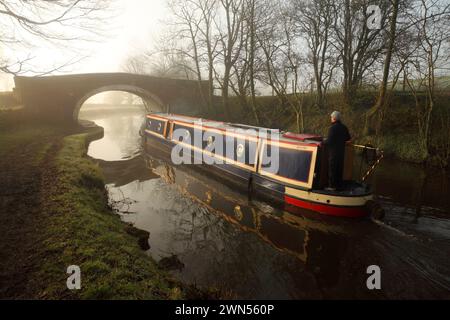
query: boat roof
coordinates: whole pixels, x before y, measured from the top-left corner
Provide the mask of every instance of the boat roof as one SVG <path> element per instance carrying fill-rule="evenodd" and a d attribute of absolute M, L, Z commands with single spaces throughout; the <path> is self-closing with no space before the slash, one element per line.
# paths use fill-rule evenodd
<path fill-rule="evenodd" d="M 271 134 L 272 136 L 278 134 L 278 138 L 280 142 L 302 145 L 309 145 L 320 146 L 322 139 L 321 135 L 309 134 L 299 134 L 288 132 L 283 132 L 278 129 L 260 127 L 242 124 L 224 122 L 176 114 L 157 112 L 159 113 L 151 113 L 146 116 L 149 117 L 154 117 L 189 124 L 200 124 L 206 128 L 214 129 L 231 132 L 238 132 L 239 130 L 241 134 L 243 129 L 253 129 L 257 131 L 261 130 Z M 252 135 L 251 132 L 248 134 Z"/>

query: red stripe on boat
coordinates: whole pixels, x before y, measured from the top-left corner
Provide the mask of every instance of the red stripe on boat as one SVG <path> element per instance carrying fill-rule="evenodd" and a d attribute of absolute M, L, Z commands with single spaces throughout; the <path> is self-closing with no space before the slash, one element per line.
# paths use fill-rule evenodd
<path fill-rule="evenodd" d="M 301 141 L 310 140 L 319 141 L 323 141 L 323 137 L 319 135 L 313 134 L 303 134 L 288 132 L 287 132 L 282 135 L 283 137 L 297 140 Z"/>
<path fill-rule="evenodd" d="M 346 217 L 362 217 L 367 215 L 367 212 L 364 207 L 340 207 L 332 206 L 305 201 L 295 198 L 284 195 L 284 201 L 288 204 L 307 209 L 328 215 Z"/>

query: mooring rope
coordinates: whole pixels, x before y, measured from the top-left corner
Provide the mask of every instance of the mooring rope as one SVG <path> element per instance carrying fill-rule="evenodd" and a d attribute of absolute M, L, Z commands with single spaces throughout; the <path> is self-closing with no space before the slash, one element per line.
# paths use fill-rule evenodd
<path fill-rule="evenodd" d="M 363 176 L 362 178 L 362 182 L 364 182 L 370 175 L 374 170 L 375 168 L 380 162 L 383 159 L 384 155 L 383 150 L 379 149 L 380 148 L 371 147 L 363 145 L 358 145 L 354 144 L 351 146 L 358 148 L 373 150 L 375 150 L 376 154 L 376 155 L 380 154 L 375 161 L 366 172 Z M 361 158 L 361 162 L 362 164 L 362 160 Z"/>

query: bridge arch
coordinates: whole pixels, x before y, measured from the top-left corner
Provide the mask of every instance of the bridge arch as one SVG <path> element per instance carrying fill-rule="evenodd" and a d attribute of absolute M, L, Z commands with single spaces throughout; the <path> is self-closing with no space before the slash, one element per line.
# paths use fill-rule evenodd
<path fill-rule="evenodd" d="M 112 91 L 120 91 L 129 93 L 134 94 L 138 96 L 147 102 L 153 103 L 153 107 L 150 111 L 164 111 L 166 108 L 164 104 L 160 98 L 156 95 L 147 90 L 136 86 L 130 85 L 106 85 L 108 86 L 103 86 L 90 91 L 80 98 L 76 104 L 73 113 L 73 120 L 77 123 L 80 110 L 83 104 L 91 97 L 103 92 Z"/>
<path fill-rule="evenodd" d="M 126 73 L 89 73 L 85 74 L 74 74 L 34 77 L 16 76 L 14 93 L 27 111 L 38 119 L 49 122 L 74 124 L 78 123 L 78 114 L 83 103 L 90 97 L 98 93 L 106 91 L 125 91 L 139 96 L 145 100 L 154 102 L 155 109 L 162 111 L 177 113 L 189 115 L 197 115 L 204 110 L 204 98 L 208 93 L 209 85 L 207 81 L 202 81 L 182 79 L 174 79 Z"/>

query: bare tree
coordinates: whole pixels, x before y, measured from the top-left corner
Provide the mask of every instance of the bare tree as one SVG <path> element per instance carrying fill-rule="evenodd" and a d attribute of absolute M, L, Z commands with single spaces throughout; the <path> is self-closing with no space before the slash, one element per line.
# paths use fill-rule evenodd
<path fill-rule="evenodd" d="M 178 40 L 178 44 L 169 49 L 162 50 L 161 52 L 169 53 L 174 51 L 184 55 L 191 60 L 195 67 L 195 72 L 204 105 L 211 111 L 213 111 L 214 79 L 215 75 L 214 68 L 214 62 L 218 54 L 216 51 L 218 40 L 214 33 L 215 18 L 217 9 L 217 0 L 170 0 L 169 7 L 175 20 L 170 24 L 173 28 L 170 34 L 171 39 L 166 39 L 167 41 Z M 208 97 L 203 96 L 202 83 L 205 66 L 207 70 L 207 77 L 209 82 L 208 93 Z"/>
<path fill-rule="evenodd" d="M 366 133 L 370 132 L 371 120 L 378 114 L 380 110 L 385 108 L 388 82 L 395 41 L 396 41 L 397 21 L 398 12 L 399 8 L 400 0 L 391 0 L 392 14 L 389 20 L 389 24 L 388 43 L 384 60 L 383 74 L 380 86 L 379 93 L 376 103 L 366 115 L 365 128 Z M 381 117 L 378 121 L 379 126 L 381 126 Z"/>
<path fill-rule="evenodd" d="M 151 72 L 148 65 L 150 57 L 144 53 L 144 54 L 133 55 L 128 57 L 122 65 L 121 69 L 126 72 L 136 74 L 150 74 Z"/>
<path fill-rule="evenodd" d="M 288 72 L 292 73 L 292 91 L 291 96 L 286 100 L 296 115 L 296 120 L 297 132 L 301 133 L 304 132 L 304 119 L 303 110 L 304 96 L 300 89 L 299 72 L 302 61 L 301 57 L 294 49 L 294 41 L 293 37 L 295 25 L 292 24 L 290 19 L 283 19 L 283 28 L 286 41 L 283 51 L 285 57 L 284 68 L 286 71 L 285 77 L 289 77 Z M 322 87 L 322 82 L 320 82 L 320 87 Z M 285 85 L 285 92 L 287 91 Z"/>
<path fill-rule="evenodd" d="M 0 41 L 3 45 L 13 51 L 18 47 L 32 47 L 37 38 L 41 41 L 64 43 L 91 40 L 93 36 L 101 35 L 100 21 L 105 17 L 105 13 L 109 12 L 108 8 L 109 0 L 36 0 L 32 1 L 20 0 L 0 0 L 0 7 Z M 26 72 L 33 72 L 41 75 L 56 71 L 70 64 L 76 63 L 80 59 L 73 59 L 60 66 L 47 70 L 37 71 L 27 65 L 35 58 L 31 54 L 24 58 L 18 57 L 11 58 L 3 57 L 0 62 L 0 70 L 5 73 L 18 74 Z"/>
<path fill-rule="evenodd" d="M 191 61 L 187 59 L 186 55 L 180 51 L 165 49 L 157 49 L 153 52 L 144 52 L 140 54 L 129 56 L 122 65 L 122 70 L 130 73 L 139 74 L 145 74 L 158 77 L 167 77 L 165 78 L 196 80 L 197 78 L 197 74 L 195 69 L 192 65 Z"/>
<path fill-rule="evenodd" d="M 296 119 L 296 130 L 303 133 L 305 125 L 303 113 L 304 103 L 304 95 L 300 76 L 300 72 L 303 60 L 296 45 L 295 32 L 296 27 L 292 20 L 291 15 L 288 13 L 289 7 L 275 7 L 272 14 L 266 16 L 267 22 L 263 32 L 257 33 L 257 37 L 265 58 L 265 65 L 264 74 L 261 78 L 265 84 L 269 85 L 277 96 L 280 106 L 290 108 L 295 115 Z"/>
<path fill-rule="evenodd" d="M 283 27 L 279 19 L 280 15 L 275 13 L 275 10 L 267 15 L 265 21 L 266 22 L 260 33 L 256 33 L 258 44 L 261 49 L 263 55 L 264 67 L 262 74 L 260 75 L 260 79 L 265 85 L 269 86 L 278 98 L 281 105 L 285 104 L 283 92 L 286 92 L 287 88 L 286 89 L 287 83 L 282 79 L 285 78 L 283 55 L 283 46 L 285 46 Z"/>
<path fill-rule="evenodd" d="M 347 0 L 342 1 L 334 1 L 333 5 L 336 16 L 334 39 L 330 42 L 339 52 L 341 63 L 341 68 L 343 75 L 343 79 L 342 88 L 344 96 L 347 102 L 351 101 L 357 89 L 361 87 L 365 76 L 371 68 L 376 67 L 375 64 L 379 58 L 383 48 L 384 40 L 380 33 L 385 29 L 386 20 L 385 17 L 389 12 L 385 2 L 381 2 L 381 12 L 385 12 L 381 20 L 381 28 L 373 29 L 368 28 L 367 23 L 370 14 L 366 10 L 369 4 L 369 0 L 359 0 L 355 1 Z"/>
<path fill-rule="evenodd" d="M 186 42 L 188 48 L 177 50 L 182 54 L 188 56 L 193 62 L 195 66 L 196 79 L 198 80 L 200 92 L 202 93 L 202 99 L 204 104 L 206 104 L 206 100 L 201 89 L 202 74 L 200 64 L 199 37 L 201 18 L 197 8 L 193 7 L 191 1 L 175 0 L 171 0 L 169 3 L 169 7 L 175 19 L 172 26 L 175 26 L 174 34 L 182 43 Z M 162 51 L 163 55 L 173 54 L 171 48 L 167 51 L 165 46 Z"/>
<path fill-rule="evenodd" d="M 415 13 L 410 16 L 411 24 L 416 32 L 417 50 L 413 53 L 408 71 L 409 76 L 405 79 L 415 99 L 418 129 L 419 145 L 423 153 L 424 162 L 428 160 L 430 155 L 430 142 L 433 116 L 432 116 L 435 105 L 436 95 L 436 72 L 441 68 L 445 67 L 447 62 L 450 57 L 449 52 L 449 45 L 450 35 L 448 31 L 450 28 L 450 4 L 445 4 L 441 1 L 437 0 L 420 0 L 419 5 Z M 419 97 L 421 91 L 425 91 L 425 101 Z"/>
<path fill-rule="evenodd" d="M 246 0 L 245 5 L 246 11 L 244 23 L 245 23 L 245 33 L 248 37 L 246 44 L 246 52 L 248 52 L 246 60 L 248 67 L 249 89 L 250 93 L 250 101 L 251 109 L 256 123 L 258 126 L 260 122 L 257 109 L 255 83 L 259 69 L 259 64 L 257 60 L 258 49 L 257 34 L 261 28 L 261 23 L 264 23 L 264 18 L 270 5 L 266 1 Z"/>
<path fill-rule="evenodd" d="M 316 91 L 316 103 L 319 107 L 323 107 L 324 99 L 328 86 L 332 78 L 334 69 L 337 65 L 337 61 L 336 52 L 331 52 L 335 49 L 331 45 L 333 27 L 336 20 L 336 13 L 331 0 L 292 0 L 292 11 L 293 18 L 291 23 L 297 26 L 297 31 L 301 37 L 305 39 L 309 50 L 308 57 L 313 69 Z"/>
<path fill-rule="evenodd" d="M 197 0 L 193 3 L 197 6 L 201 13 L 201 18 L 202 26 L 199 30 L 202 36 L 200 40 L 200 44 L 206 48 L 206 59 L 208 79 L 209 86 L 208 89 L 208 106 L 210 110 L 213 110 L 214 82 L 214 62 L 217 56 L 216 49 L 218 42 L 218 37 L 214 38 L 213 30 L 214 24 L 214 19 L 216 18 L 217 6 L 217 0 Z"/>
<path fill-rule="evenodd" d="M 220 84 L 222 91 L 222 101 L 225 118 L 230 120 L 229 99 L 229 95 L 230 79 L 233 67 L 239 57 L 243 45 L 242 41 L 238 41 L 243 38 L 241 38 L 242 25 L 244 20 L 244 0 L 220 0 L 220 8 L 225 20 L 223 27 L 221 25 L 219 19 L 216 19 L 216 25 L 219 35 L 220 46 L 219 50 L 222 63 L 223 72 L 220 76 L 216 71 L 218 81 Z"/>

